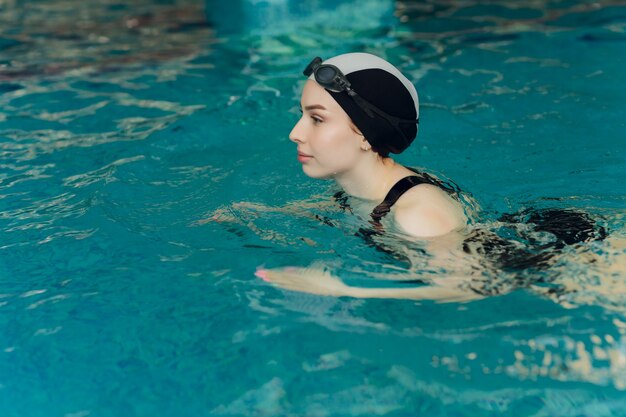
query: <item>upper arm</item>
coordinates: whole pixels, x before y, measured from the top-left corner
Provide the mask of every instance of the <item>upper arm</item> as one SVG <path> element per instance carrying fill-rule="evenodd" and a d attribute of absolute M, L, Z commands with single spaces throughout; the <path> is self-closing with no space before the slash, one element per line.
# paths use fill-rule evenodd
<path fill-rule="evenodd" d="M 441 190 L 434 186 L 428 185 L 420 185 L 409 190 L 398 202 L 394 211 L 394 220 L 401 230 L 416 237 L 434 237 L 446 234 L 462 227 L 466 224 L 466 219 L 460 204 L 452 199 Z"/>

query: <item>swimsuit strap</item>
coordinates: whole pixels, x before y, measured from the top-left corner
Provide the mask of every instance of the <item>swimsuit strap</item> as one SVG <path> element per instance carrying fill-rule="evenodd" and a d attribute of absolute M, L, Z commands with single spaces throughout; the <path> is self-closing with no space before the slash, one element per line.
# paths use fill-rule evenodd
<path fill-rule="evenodd" d="M 411 167 L 406 167 L 418 175 L 408 176 L 402 179 L 395 184 L 388 193 L 383 201 L 377 206 L 374 209 L 370 215 L 373 220 L 369 222 L 375 226 L 376 232 L 382 232 L 382 226 L 379 221 L 389 212 L 391 208 L 404 193 L 413 187 L 420 184 L 428 184 L 433 185 L 454 196 L 458 196 L 461 192 L 460 188 L 455 184 L 449 181 L 442 181 L 426 173 Z M 344 191 L 339 191 L 334 194 L 335 201 L 339 204 L 340 208 L 352 212 L 352 209 L 347 201 L 348 197 Z"/>
<path fill-rule="evenodd" d="M 370 215 L 375 223 L 378 224 L 385 215 L 390 212 L 391 208 L 403 194 L 415 186 L 429 182 L 417 176 L 408 176 L 398 181 L 395 185 L 394 185 L 380 204 L 375 207 Z"/>

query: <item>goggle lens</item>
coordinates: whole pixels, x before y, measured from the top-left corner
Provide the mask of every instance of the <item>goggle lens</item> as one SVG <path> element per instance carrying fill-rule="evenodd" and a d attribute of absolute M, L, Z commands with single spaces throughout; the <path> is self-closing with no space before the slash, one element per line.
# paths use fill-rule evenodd
<path fill-rule="evenodd" d="M 325 66 L 323 66 L 316 71 L 315 76 L 316 74 L 316 78 L 320 83 L 327 84 L 332 84 L 337 73 L 333 68 Z"/>

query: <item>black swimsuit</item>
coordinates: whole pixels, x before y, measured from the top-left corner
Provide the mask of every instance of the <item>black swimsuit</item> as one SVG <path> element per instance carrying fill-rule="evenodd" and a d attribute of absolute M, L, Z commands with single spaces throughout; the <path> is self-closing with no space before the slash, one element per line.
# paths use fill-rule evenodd
<path fill-rule="evenodd" d="M 457 185 L 450 182 L 441 181 L 426 173 L 408 167 L 406 167 L 417 174 L 408 176 L 398 181 L 390 190 L 385 197 L 382 202 L 375 207 L 370 214 L 371 220 L 369 221 L 370 227 L 361 227 L 355 234 L 363 239 L 367 245 L 390 256 L 395 260 L 400 262 L 409 268 L 411 264 L 410 259 L 396 250 L 387 247 L 374 237 L 384 235 L 384 229 L 380 221 L 390 212 L 392 206 L 397 202 L 402 195 L 415 186 L 422 184 L 430 184 L 438 187 L 454 197 L 460 193 L 460 189 Z M 343 190 L 334 194 L 335 199 L 343 210 L 353 211 L 348 202 L 348 197 Z M 425 254 L 427 253 L 421 248 L 416 250 Z M 405 281 L 411 283 L 415 281 Z"/>
<path fill-rule="evenodd" d="M 482 254 L 489 265 L 502 270 L 519 271 L 530 268 L 543 269 L 550 265 L 550 260 L 565 246 L 593 240 L 603 240 L 606 236 L 606 230 L 586 213 L 579 210 L 555 208 L 557 209 L 531 209 L 512 214 L 503 214 L 499 220 L 515 234 L 528 243 L 528 248 L 523 248 L 489 230 L 477 228 L 464 240 L 463 250 L 468 253 Z M 453 183 L 441 181 L 425 173 L 409 168 L 417 174 L 400 179 L 389 191 L 382 202 L 372 210 L 369 228 L 361 227 L 356 235 L 362 237 L 366 243 L 377 250 L 391 255 L 394 259 L 410 264 L 410 260 L 405 256 L 377 242 L 373 237 L 383 235 L 384 230 L 380 220 L 390 212 L 391 208 L 405 192 L 420 184 L 429 184 L 434 185 L 445 191 L 452 197 L 457 199 L 461 192 L 460 188 Z M 532 233 L 520 231 L 517 225 L 534 224 L 533 231 L 550 233 L 556 238 L 551 242 L 542 244 L 533 239 Z M 342 190 L 334 195 L 341 208 L 352 211 L 347 201 L 348 198 Z"/>
<path fill-rule="evenodd" d="M 391 208 L 399 199 L 402 195 L 412 188 L 418 185 L 425 184 L 435 185 L 450 194 L 457 195 L 460 191 L 459 187 L 454 184 L 441 181 L 433 177 L 426 173 L 420 172 L 412 168 L 407 168 L 416 173 L 416 175 L 407 176 L 394 184 L 381 203 L 376 206 L 370 214 L 371 220 L 370 222 L 377 230 L 382 231 L 382 227 L 380 220 L 390 212 Z M 342 208 L 351 210 L 347 202 L 347 197 L 343 191 L 334 194 L 335 199 L 339 202 Z"/>

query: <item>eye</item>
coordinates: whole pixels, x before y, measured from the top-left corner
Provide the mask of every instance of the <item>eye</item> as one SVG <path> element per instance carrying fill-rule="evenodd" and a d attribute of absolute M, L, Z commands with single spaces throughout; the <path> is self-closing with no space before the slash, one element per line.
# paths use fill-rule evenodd
<path fill-rule="evenodd" d="M 323 120 L 320 118 L 316 116 L 311 116 L 311 118 L 313 121 L 313 123 L 317 125 L 318 124 L 323 123 Z"/>
<path fill-rule="evenodd" d="M 323 123 L 324 120 L 318 116 L 316 115 L 311 115 L 310 117 L 314 125 L 319 125 L 317 124 Z M 304 116 L 304 112 L 302 108 L 299 108 L 299 110 L 302 116 Z"/>

